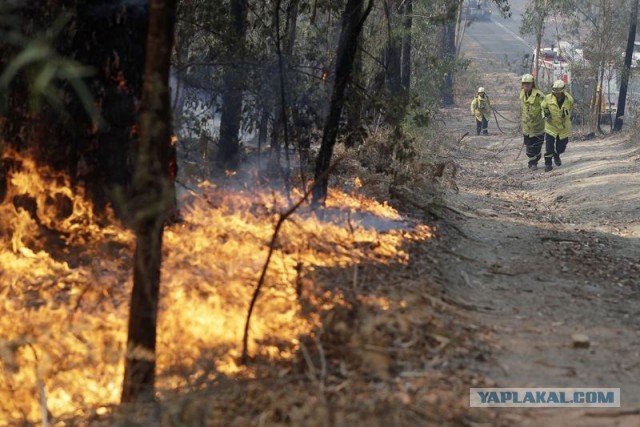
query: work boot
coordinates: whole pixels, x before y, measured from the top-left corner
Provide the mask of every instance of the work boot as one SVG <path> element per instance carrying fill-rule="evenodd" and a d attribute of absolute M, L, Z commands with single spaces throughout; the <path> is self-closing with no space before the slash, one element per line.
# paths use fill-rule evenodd
<path fill-rule="evenodd" d="M 545 164 L 545 172 L 548 172 L 553 170 L 553 166 L 550 164 Z"/>
<path fill-rule="evenodd" d="M 555 165 L 559 167 L 562 163 L 559 155 L 557 154 L 555 154 L 553 158 Z"/>
<path fill-rule="evenodd" d="M 483 130 L 482 134 L 484 135 L 482 136 L 488 136 L 488 132 L 487 130 Z"/>
<path fill-rule="evenodd" d="M 532 171 L 534 171 L 538 169 L 538 168 L 537 164 L 533 163 L 529 163 L 531 164 L 528 164 L 528 168 Z"/>

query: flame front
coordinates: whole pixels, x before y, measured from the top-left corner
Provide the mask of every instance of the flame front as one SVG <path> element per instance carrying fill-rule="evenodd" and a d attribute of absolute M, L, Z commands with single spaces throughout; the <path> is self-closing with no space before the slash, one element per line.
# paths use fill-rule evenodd
<path fill-rule="evenodd" d="M 121 383 L 131 276 L 133 237 L 129 231 L 113 226 L 98 226 L 82 194 L 72 192 L 65 178 L 36 167 L 32 161 L 21 157 L 22 169 L 10 177 L 11 188 L 0 209 L 3 220 L 0 230 L 0 292 L 4 299 L 0 311 L 0 426 L 28 420 L 35 423 L 40 418 L 42 400 L 53 416 L 81 415 L 119 401 Z M 165 235 L 161 305 L 158 328 L 158 387 L 163 388 L 185 387 L 200 379 L 222 374 L 252 376 L 252 371 L 237 364 L 248 305 L 265 262 L 275 224 L 288 203 L 286 197 L 268 192 L 230 191 L 205 183 L 183 203 L 184 222 L 167 228 Z M 279 361 L 290 359 L 297 348 L 297 338 L 316 327 L 316 319 L 302 314 L 298 290 L 302 273 L 306 292 L 320 292 L 309 279 L 316 268 L 344 268 L 367 260 L 381 263 L 408 262 L 408 254 L 401 249 L 407 239 L 429 239 L 432 230 L 424 226 L 380 232 L 360 224 L 357 214 L 366 213 L 381 222 L 399 221 L 402 217 L 388 206 L 331 189 L 328 203 L 331 219 L 319 220 L 307 207 L 291 217 L 282 227 L 251 325 L 250 354 Z M 329 299 L 339 304 L 340 295 L 333 295 Z"/>

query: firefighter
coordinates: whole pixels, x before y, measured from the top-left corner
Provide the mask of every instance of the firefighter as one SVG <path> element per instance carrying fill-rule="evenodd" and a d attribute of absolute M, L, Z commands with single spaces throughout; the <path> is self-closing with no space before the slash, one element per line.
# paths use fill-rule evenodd
<path fill-rule="evenodd" d="M 476 95 L 471 102 L 471 113 L 474 114 L 476 121 L 476 125 L 477 135 L 480 135 L 481 131 L 483 135 L 488 135 L 488 119 L 490 116 L 491 108 L 488 96 L 487 96 L 483 87 L 479 87 Z"/>
<path fill-rule="evenodd" d="M 536 171 L 538 162 L 542 158 L 541 154 L 545 131 L 545 123 L 543 118 L 541 105 L 544 99 L 544 94 L 536 88 L 533 76 L 530 74 L 524 74 L 521 78 L 521 88 L 519 96 L 521 104 L 522 116 L 522 130 L 524 139 L 523 143 L 526 148 L 526 152 L 528 159 L 528 168 Z"/>
<path fill-rule="evenodd" d="M 571 114 L 574 105 L 574 101 L 572 97 L 565 89 L 565 82 L 562 80 L 556 80 L 552 87 L 552 93 L 547 95 L 541 103 L 542 113 L 545 120 L 545 173 L 553 169 L 552 161 L 558 166 L 562 165 L 560 155 L 565 152 L 571 128 Z"/>

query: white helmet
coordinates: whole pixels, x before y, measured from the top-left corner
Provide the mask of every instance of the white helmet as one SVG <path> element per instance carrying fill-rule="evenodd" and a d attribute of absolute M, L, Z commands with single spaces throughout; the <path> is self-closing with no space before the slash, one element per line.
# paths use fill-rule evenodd
<path fill-rule="evenodd" d="M 556 80 L 553 85 L 552 88 L 552 92 L 558 93 L 559 92 L 563 92 L 565 88 L 565 82 L 562 80 Z"/>
<path fill-rule="evenodd" d="M 484 87 L 479 87 L 477 92 L 480 93 L 485 93 L 485 91 Z"/>
<path fill-rule="evenodd" d="M 529 74 L 524 74 L 521 79 L 521 82 L 524 83 L 532 83 L 534 82 L 534 78 L 533 75 Z"/>

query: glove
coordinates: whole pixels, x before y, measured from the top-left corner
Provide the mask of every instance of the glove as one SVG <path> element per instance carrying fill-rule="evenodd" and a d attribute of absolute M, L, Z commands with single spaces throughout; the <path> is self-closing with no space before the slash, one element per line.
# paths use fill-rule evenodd
<path fill-rule="evenodd" d="M 548 108 L 544 110 L 544 117 L 546 120 L 550 120 L 551 116 L 550 110 Z"/>

